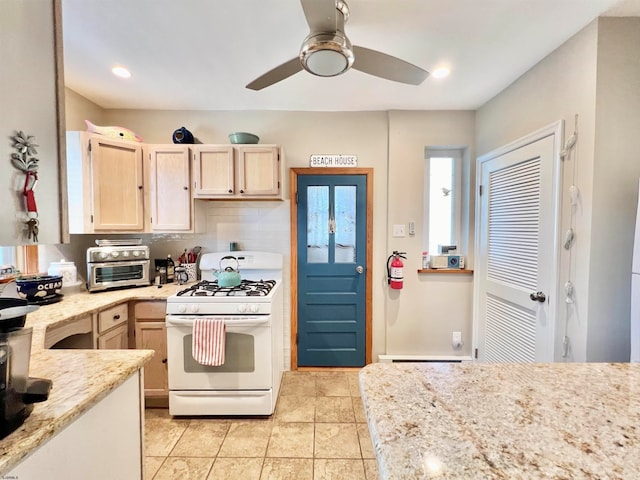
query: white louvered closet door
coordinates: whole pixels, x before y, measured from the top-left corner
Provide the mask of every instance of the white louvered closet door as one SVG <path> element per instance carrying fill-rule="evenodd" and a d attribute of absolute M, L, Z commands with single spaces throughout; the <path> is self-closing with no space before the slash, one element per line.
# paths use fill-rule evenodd
<path fill-rule="evenodd" d="M 478 360 L 490 362 L 542 362 L 553 361 L 554 317 L 549 306 L 549 296 L 553 294 L 555 229 L 554 198 L 554 135 L 546 137 L 481 163 L 480 232 L 477 272 L 479 284 L 477 326 Z M 543 292 L 548 299 L 544 301 L 532 300 L 531 293 Z"/>

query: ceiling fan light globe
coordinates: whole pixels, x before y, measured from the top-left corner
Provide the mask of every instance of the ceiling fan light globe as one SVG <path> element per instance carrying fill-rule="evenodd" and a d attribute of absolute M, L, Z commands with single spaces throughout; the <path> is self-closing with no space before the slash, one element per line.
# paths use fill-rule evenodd
<path fill-rule="evenodd" d="M 347 59 L 339 52 L 328 50 L 320 50 L 312 53 L 306 57 L 306 61 L 305 68 L 313 74 L 324 77 L 329 77 L 338 75 L 344 72 L 348 67 Z"/>
<path fill-rule="evenodd" d="M 354 57 L 350 42 L 346 37 L 336 34 L 319 34 L 308 37 L 303 44 L 300 54 L 300 59 L 304 69 L 313 74 L 318 76 L 327 77 L 335 76 L 345 72 L 353 65 Z"/>

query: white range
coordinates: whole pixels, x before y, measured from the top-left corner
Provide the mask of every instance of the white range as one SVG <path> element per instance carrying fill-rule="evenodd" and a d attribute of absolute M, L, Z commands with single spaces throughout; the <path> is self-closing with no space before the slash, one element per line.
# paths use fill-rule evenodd
<path fill-rule="evenodd" d="M 169 395 L 169 411 L 171 415 L 269 415 L 274 412 L 283 370 L 283 320 L 282 277 L 283 259 L 281 254 L 263 252 L 238 251 L 203 254 L 200 261 L 202 280 L 167 298 L 166 318 Z M 207 366 L 197 363 L 192 357 L 192 335 L 194 319 L 201 317 L 223 318 L 225 322 L 225 363 L 220 366 Z M 219 287 L 215 275 L 216 271 L 223 268 L 230 260 L 232 269 L 240 271 L 242 282 L 238 287 Z"/>

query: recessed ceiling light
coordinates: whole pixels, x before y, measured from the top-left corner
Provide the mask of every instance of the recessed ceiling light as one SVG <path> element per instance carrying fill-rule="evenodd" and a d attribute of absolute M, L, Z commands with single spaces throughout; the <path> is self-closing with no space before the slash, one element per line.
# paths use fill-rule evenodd
<path fill-rule="evenodd" d="M 448 76 L 450 72 L 449 68 L 445 67 L 440 67 L 436 69 L 435 69 L 432 74 L 433 77 L 438 79 L 443 78 Z"/>
<path fill-rule="evenodd" d="M 122 66 L 114 66 L 112 69 L 112 73 L 117 76 L 123 78 L 129 78 L 132 76 L 131 75 L 130 71 L 126 68 Z"/>

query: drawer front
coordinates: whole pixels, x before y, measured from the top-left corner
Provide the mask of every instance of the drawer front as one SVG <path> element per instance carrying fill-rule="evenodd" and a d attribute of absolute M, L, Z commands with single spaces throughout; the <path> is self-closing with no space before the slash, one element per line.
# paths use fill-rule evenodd
<path fill-rule="evenodd" d="M 128 322 L 128 304 L 126 303 L 101 311 L 98 315 L 98 328 L 99 334 L 118 325 Z"/>
<path fill-rule="evenodd" d="M 151 320 L 155 321 L 160 320 L 164 320 L 166 315 L 166 301 L 142 301 L 136 303 L 134 309 L 134 313 L 136 321 L 140 321 Z"/>

